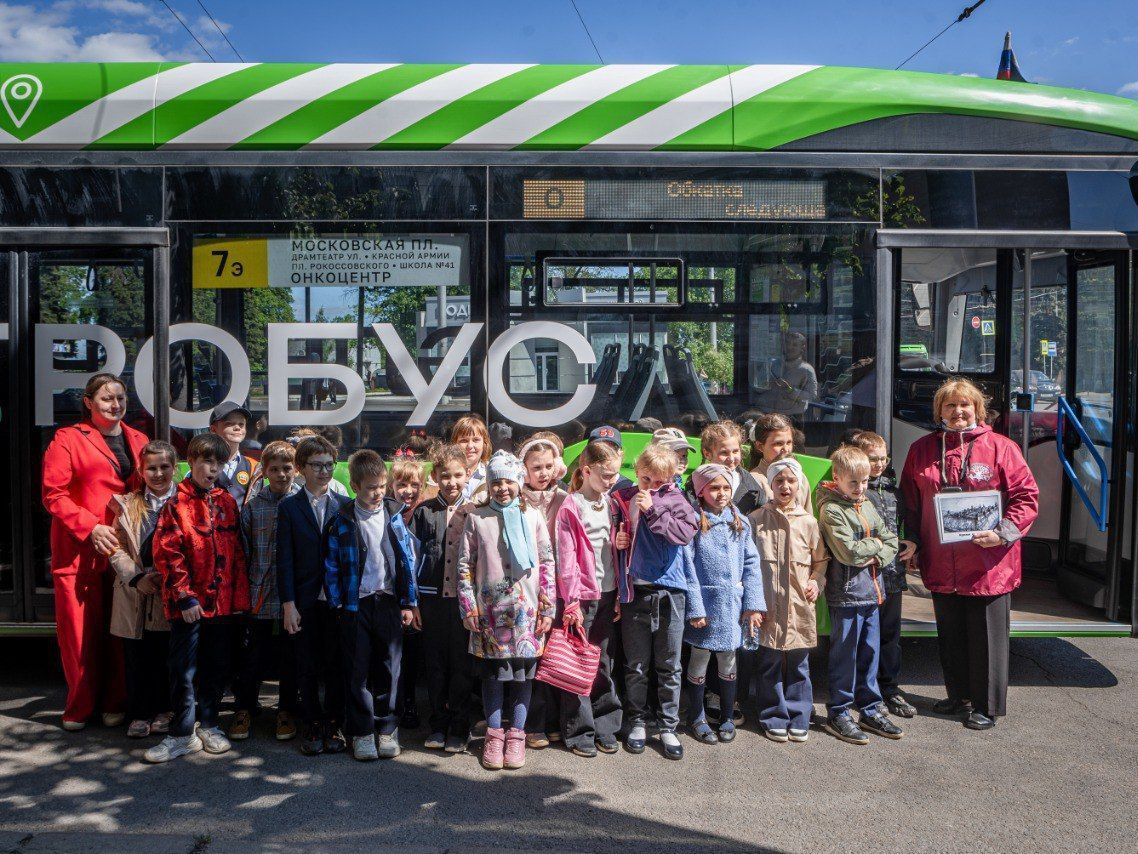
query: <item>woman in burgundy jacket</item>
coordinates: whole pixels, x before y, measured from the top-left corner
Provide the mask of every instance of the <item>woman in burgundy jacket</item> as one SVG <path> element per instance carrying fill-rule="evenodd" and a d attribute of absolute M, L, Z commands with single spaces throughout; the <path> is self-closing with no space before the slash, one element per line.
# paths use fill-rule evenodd
<path fill-rule="evenodd" d="M 906 507 L 906 536 L 918 543 L 918 561 L 923 582 L 932 594 L 947 698 L 933 706 L 938 713 L 963 716 L 966 727 L 981 730 L 994 726 L 996 717 L 1006 714 L 1009 653 L 1010 593 L 1021 585 L 1021 538 L 1028 532 L 1038 513 L 1038 486 L 1017 444 L 987 427 L 985 403 L 981 390 L 966 379 L 951 379 L 942 384 L 934 397 L 933 410 L 938 429 L 912 444 L 900 479 Z M 994 529 L 974 534 L 970 541 L 941 544 L 933 499 L 938 492 L 998 490 L 1002 495 L 1003 515 Z"/>
<path fill-rule="evenodd" d="M 125 694 L 121 648 L 109 634 L 112 580 L 106 557 L 118 546 L 112 527 L 105 522 L 110 498 L 140 483 L 140 450 L 150 440 L 143 434 L 122 423 L 127 404 L 125 384 L 109 372 L 94 375 L 85 386 L 83 400 L 85 420 L 57 431 L 44 454 L 42 477 L 42 503 L 52 517 L 50 544 L 58 643 L 68 690 L 62 725 L 69 730 L 81 729 L 97 708 L 103 712 L 104 723 L 111 726 L 121 723 Z"/>

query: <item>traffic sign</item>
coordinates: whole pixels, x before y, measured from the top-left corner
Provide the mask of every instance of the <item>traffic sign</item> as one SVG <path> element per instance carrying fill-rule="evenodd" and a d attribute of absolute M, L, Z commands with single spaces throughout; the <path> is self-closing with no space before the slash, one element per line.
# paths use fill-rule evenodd
<path fill-rule="evenodd" d="M 972 328 L 976 329 L 980 329 L 981 325 L 981 320 L 979 316 L 973 316 L 971 319 Z"/>

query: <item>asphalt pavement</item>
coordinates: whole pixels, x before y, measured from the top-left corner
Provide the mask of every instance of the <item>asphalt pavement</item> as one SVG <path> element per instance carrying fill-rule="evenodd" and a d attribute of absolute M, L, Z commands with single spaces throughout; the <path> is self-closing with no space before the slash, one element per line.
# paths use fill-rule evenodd
<path fill-rule="evenodd" d="M 729 745 L 705 746 L 685 737 L 686 759 L 669 763 L 657 750 L 581 759 L 558 747 L 530 752 L 524 770 L 487 773 L 472 754 L 453 756 L 422 750 L 423 731 L 403 734 L 404 754 L 394 761 L 360 764 L 343 755 L 306 758 L 291 744 L 272 741 L 270 715 L 261 716 L 255 737 L 223 756 L 198 755 L 153 767 L 139 759 L 148 742 L 129 742 L 122 731 L 95 726 L 70 734 L 59 727 L 63 683 L 50 640 L 0 639 L 0 852 L 68 851 L 203 854 L 226 852 L 481 850 L 661 851 L 1138 851 L 1138 740 L 1132 727 L 1138 695 L 1138 641 L 1127 639 L 1013 639 L 1009 715 L 991 732 L 977 733 L 931 713 L 930 704 L 943 696 L 935 639 L 905 639 L 904 687 L 920 711 L 898 743 L 875 737 L 867 747 L 844 744 L 816 729 L 807 744 L 773 744 L 757 734 L 751 721 Z M 824 679 L 817 673 L 816 708 L 822 710 Z"/>

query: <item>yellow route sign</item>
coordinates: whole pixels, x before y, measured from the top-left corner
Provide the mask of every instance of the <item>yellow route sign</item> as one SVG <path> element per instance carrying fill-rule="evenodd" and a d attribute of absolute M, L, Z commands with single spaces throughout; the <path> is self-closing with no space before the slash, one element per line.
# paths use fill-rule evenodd
<path fill-rule="evenodd" d="M 263 237 L 244 238 L 204 238 L 196 240 L 193 247 L 192 280 L 194 289 L 243 288 L 269 288 L 269 242 Z"/>

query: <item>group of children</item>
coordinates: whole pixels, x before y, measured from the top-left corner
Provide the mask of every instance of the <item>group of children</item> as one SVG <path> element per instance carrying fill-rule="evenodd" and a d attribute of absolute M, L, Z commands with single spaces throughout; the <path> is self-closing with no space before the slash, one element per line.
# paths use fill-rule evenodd
<path fill-rule="evenodd" d="M 176 451 L 162 441 L 142 449 L 143 489 L 111 502 L 120 547 L 110 559 L 116 578 L 112 631 L 125 639 L 131 737 L 165 734 L 144 756 L 157 763 L 200 750 L 220 754 L 250 735 L 276 629 L 287 636 L 279 671 L 277 739 L 297 737 L 305 755 L 348 751 L 357 759 L 395 758 L 420 676 L 431 703 L 425 747 L 460 754 L 484 728 L 482 763 L 488 769 L 523 767 L 526 751 L 560 739 L 578 756 L 643 750 L 652 730 L 669 759 L 682 759 L 681 700 L 689 735 L 706 744 L 732 741 L 754 687 L 761 733 L 775 742 L 806 742 L 814 707 L 808 652 L 817 645 L 816 602 L 824 590 L 830 615 L 829 700 L 824 728 L 844 742 L 868 743 L 867 731 L 896 740 L 903 732 L 889 717 L 916 713 L 898 689 L 900 598 L 914 545 L 898 539 L 898 491 L 887 477 L 886 443 L 874 433 L 850 434 L 832 456 L 833 477 L 814 492 L 793 453 L 794 427 L 783 415 L 763 415 L 750 428 L 752 472 L 743 468 L 743 429 L 728 420 L 706 426 L 700 438 L 704 462 L 684 481 L 693 447 L 680 429 L 660 428 L 635 462 L 635 483 L 622 476 L 622 435 L 609 425 L 591 431 L 567 485 L 561 439 L 540 431 L 510 451 L 492 452 L 489 431 L 478 415 L 463 416 L 429 455 L 402 450 L 389 466 L 374 450 L 357 450 L 347 461 L 353 499 L 333 477 L 338 449 L 311 429 L 265 446 L 257 463 L 239 453 L 248 412 L 232 403 L 215 409 L 210 432 L 193 437 L 187 449 L 188 474 L 175 485 Z M 581 633 L 601 654 L 590 694 L 577 696 L 534 679 L 553 628 Z M 219 725 L 218 704 L 231 686 L 237 711 L 226 733 Z"/>

